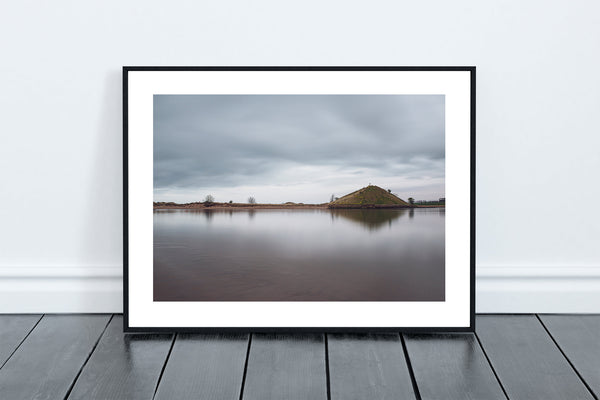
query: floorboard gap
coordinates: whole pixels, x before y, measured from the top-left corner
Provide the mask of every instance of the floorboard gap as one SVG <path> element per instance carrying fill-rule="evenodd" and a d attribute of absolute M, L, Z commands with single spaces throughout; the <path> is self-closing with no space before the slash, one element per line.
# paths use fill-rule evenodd
<path fill-rule="evenodd" d="M 44 316 L 46 314 L 42 314 L 38 320 L 30 330 L 11 353 L 5 361 L 0 367 L 1 370 L 4 366 L 11 358 L 29 336 L 34 330 L 37 326 Z"/>
<path fill-rule="evenodd" d="M 415 396 L 416 400 L 422 400 L 414 372 L 412 366 L 407 348 L 405 342 L 404 336 L 401 332 L 399 334 L 403 351 L 407 365 Z"/>
<path fill-rule="evenodd" d="M 326 378 L 326 386 L 327 400 L 331 400 L 331 393 L 330 376 L 329 355 L 328 338 L 328 334 L 324 333 L 325 352 L 325 356 Z"/>
<path fill-rule="evenodd" d="M 598 400 L 598 398 L 585 380 L 565 353 L 541 319 L 538 314 L 535 314 L 536 317 L 557 348 L 576 374 L 595 400 Z"/>
<path fill-rule="evenodd" d="M 510 399 L 494 367 L 491 362 L 489 357 L 483 345 L 482 344 L 480 339 L 476 332 L 473 332 L 474 335 L 492 371 L 495 377 L 501 388 L 506 399 Z"/>
<path fill-rule="evenodd" d="M 165 370 L 175 343 L 178 334 L 174 332 L 173 336 L 169 350 L 166 357 L 159 375 L 153 395 L 152 399 L 154 400 L 156 395 L 163 376 Z"/>
<path fill-rule="evenodd" d="M 64 400 L 68 399 L 74 387 L 82 372 L 92 355 L 96 349 L 100 341 L 108 327 L 114 316 L 114 314 L 112 314 L 101 333 L 95 342 L 92 348 L 82 365 L 79 369 L 75 377 L 71 383 L 65 395 Z"/>
<path fill-rule="evenodd" d="M 244 392 L 245 385 L 248 367 L 249 362 L 249 358 L 252 340 L 253 334 L 251 333 L 250 332 L 249 336 L 246 355 L 241 385 L 240 391 L 239 400 L 242 400 Z"/>

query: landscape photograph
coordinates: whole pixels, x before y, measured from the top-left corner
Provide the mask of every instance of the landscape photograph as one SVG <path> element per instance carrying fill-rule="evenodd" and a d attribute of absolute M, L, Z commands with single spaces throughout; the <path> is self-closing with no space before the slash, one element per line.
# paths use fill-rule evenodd
<path fill-rule="evenodd" d="M 153 300 L 158 301 L 445 301 L 445 95 L 321 95 L 153 95 Z"/>

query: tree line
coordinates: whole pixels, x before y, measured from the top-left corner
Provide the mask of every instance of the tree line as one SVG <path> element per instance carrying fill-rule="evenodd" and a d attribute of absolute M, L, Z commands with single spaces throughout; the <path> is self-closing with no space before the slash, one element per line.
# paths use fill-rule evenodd
<path fill-rule="evenodd" d="M 209 205 L 215 203 L 215 197 L 210 194 L 206 196 L 203 202 L 205 205 Z M 255 197 L 251 196 L 247 198 L 247 203 L 252 204 L 256 204 L 256 200 Z M 233 203 L 232 199 L 231 201 L 230 199 L 228 203 Z"/>

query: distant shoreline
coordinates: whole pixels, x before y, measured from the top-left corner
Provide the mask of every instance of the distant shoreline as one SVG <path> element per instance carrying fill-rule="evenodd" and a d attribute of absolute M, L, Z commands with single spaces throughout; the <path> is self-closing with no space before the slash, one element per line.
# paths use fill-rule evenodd
<path fill-rule="evenodd" d="M 191 203 L 187 204 L 161 205 L 154 204 L 153 209 L 193 209 L 216 210 L 241 210 L 264 209 L 327 209 L 329 205 L 325 204 L 269 204 L 255 204 L 233 203 L 214 203 L 211 205 L 206 205 L 202 203 Z"/>
<path fill-rule="evenodd" d="M 310 204 L 290 202 L 275 204 L 258 204 L 254 202 L 254 197 L 250 197 L 248 203 L 218 202 L 213 202 L 214 198 L 210 195 L 206 197 L 206 201 L 181 204 L 173 202 L 153 202 L 154 209 L 204 209 L 230 210 L 237 209 L 243 210 L 266 209 L 383 209 L 403 209 L 426 208 L 445 208 L 445 198 L 440 198 L 441 202 L 432 201 L 422 202 L 430 204 L 419 204 L 410 197 L 408 202 L 401 199 L 389 189 L 386 190 L 380 187 L 369 184 L 369 185 L 339 198 L 332 197 L 330 203 Z"/>
<path fill-rule="evenodd" d="M 331 206 L 327 203 L 321 204 L 302 204 L 298 203 L 288 204 L 258 204 L 236 203 L 214 203 L 210 204 L 200 203 L 173 204 L 167 203 L 155 203 L 152 208 L 156 210 L 165 209 L 181 209 L 204 210 L 245 210 L 268 209 L 330 209 L 334 210 L 347 209 L 402 209 L 425 208 L 445 208 L 445 205 L 414 205 L 410 206 L 398 205 L 379 205 L 375 204 L 355 205 L 343 205 Z"/>

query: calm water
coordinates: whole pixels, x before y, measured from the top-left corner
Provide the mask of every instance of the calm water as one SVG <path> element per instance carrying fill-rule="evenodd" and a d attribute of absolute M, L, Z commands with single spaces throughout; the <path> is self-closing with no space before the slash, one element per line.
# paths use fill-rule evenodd
<path fill-rule="evenodd" d="M 244 211 L 154 210 L 154 301 L 428 301 L 443 301 L 445 281 L 444 251 L 445 233 L 445 210 L 431 208 L 407 210 L 268 210 Z"/>

